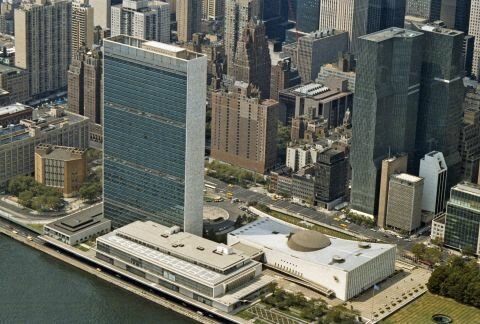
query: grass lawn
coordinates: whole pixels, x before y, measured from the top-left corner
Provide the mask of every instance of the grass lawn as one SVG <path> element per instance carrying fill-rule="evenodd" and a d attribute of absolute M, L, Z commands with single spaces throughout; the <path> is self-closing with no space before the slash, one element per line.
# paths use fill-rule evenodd
<path fill-rule="evenodd" d="M 34 231 L 38 233 L 44 234 L 43 233 L 43 226 L 45 225 L 41 224 L 25 224 Z"/>
<path fill-rule="evenodd" d="M 447 298 L 431 294 L 427 292 L 427 293 L 392 315 L 386 319 L 383 323 L 402 324 L 432 323 L 431 318 L 433 314 L 443 314 L 449 316 L 455 324 L 461 324 L 480 323 L 480 310 L 472 306 L 468 306 L 458 303 L 452 299 Z"/>
<path fill-rule="evenodd" d="M 279 212 L 271 210 L 268 214 L 274 217 L 295 225 L 314 230 L 323 233 L 323 234 L 343 239 L 355 240 L 356 238 L 347 234 L 330 229 L 316 224 L 311 224 L 314 226 L 309 227 L 301 223 L 302 221 L 301 219 Z"/>

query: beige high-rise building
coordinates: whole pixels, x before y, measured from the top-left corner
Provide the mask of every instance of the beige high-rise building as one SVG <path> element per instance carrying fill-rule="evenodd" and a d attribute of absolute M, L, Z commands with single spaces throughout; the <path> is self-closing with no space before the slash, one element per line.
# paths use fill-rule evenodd
<path fill-rule="evenodd" d="M 404 173 L 391 176 L 389 184 L 389 194 L 388 198 L 386 222 L 387 226 L 398 230 L 402 230 L 410 233 L 414 230 L 420 227 L 421 223 L 422 198 L 424 182 L 423 178 Z"/>
<path fill-rule="evenodd" d="M 472 72 L 475 76 L 479 77 L 480 73 L 480 16 L 480 0 L 471 0 L 470 21 L 469 26 L 469 30 L 468 35 L 475 36 L 474 50 L 473 57 Z"/>
<path fill-rule="evenodd" d="M 30 95 L 33 97 L 55 91 L 67 86 L 67 73 L 71 58 L 71 29 L 72 7 L 71 2 L 64 0 L 37 0 L 37 3 L 23 3 L 19 9 L 15 10 L 15 65 L 28 71 L 30 75 L 29 83 Z"/>
<path fill-rule="evenodd" d="M 225 4 L 225 35 L 224 39 L 225 45 L 225 54 L 227 58 L 227 73 L 229 76 L 233 76 L 235 56 L 237 52 L 237 44 L 241 39 L 244 30 L 252 19 L 258 17 L 260 14 L 260 9 L 261 1 L 257 0 L 228 0 Z"/>
<path fill-rule="evenodd" d="M 320 7 L 319 30 L 332 29 L 346 31 L 349 33 L 350 45 L 350 50 L 355 53 L 357 49 L 357 38 L 367 34 L 369 3 L 372 0 L 322 0 Z"/>
<path fill-rule="evenodd" d="M 211 157 L 234 165 L 260 173 L 264 173 L 273 169 L 276 161 L 277 150 L 276 144 L 279 103 L 271 99 L 263 100 L 259 98 L 258 89 L 251 85 L 237 81 L 230 91 L 218 90 L 212 93 L 212 120 Z"/>
<path fill-rule="evenodd" d="M 89 0 L 90 5 L 94 8 L 94 26 L 99 26 L 103 29 L 107 29 L 110 28 L 111 24 L 111 0 Z"/>
<path fill-rule="evenodd" d="M 379 197 L 378 215 L 377 224 L 378 227 L 383 228 L 386 226 L 387 205 L 389 192 L 389 183 L 392 175 L 402 173 L 407 171 L 407 161 L 408 163 L 407 154 L 394 157 L 388 158 L 382 161 Z"/>
<path fill-rule="evenodd" d="M 187 42 L 192 40 L 192 36 L 193 34 L 201 31 L 202 7 L 202 0 L 177 0 L 177 11 L 176 15 L 177 19 L 177 37 L 179 41 L 183 42 Z"/>
<path fill-rule="evenodd" d="M 223 18 L 224 17 L 225 9 L 225 0 L 203 0 L 202 7 L 202 19 L 207 20 L 219 20 Z"/>
<path fill-rule="evenodd" d="M 74 0 L 72 4 L 72 57 L 77 52 L 80 47 L 85 46 L 91 49 L 93 44 L 94 30 L 94 8 L 89 4 L 89 0 Z"/>

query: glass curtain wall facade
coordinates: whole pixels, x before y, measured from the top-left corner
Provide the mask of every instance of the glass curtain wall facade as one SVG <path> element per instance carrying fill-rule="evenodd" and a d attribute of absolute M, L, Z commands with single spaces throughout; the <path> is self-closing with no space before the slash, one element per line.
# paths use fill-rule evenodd
<path fill-rule="evenodd" d="M 480 249 L 479 242 L 480 214 L 480 186 L 472 184 L 460 184 L 452 188 L 450 199 L 447 204 L 447 211 L 445 233 L 445 245 L 457 249 L 463 249 L 467 248 L 472 249 L 478 254 Z"/>
<path fill-rule="evenodd" d="M 296 29 L 306 33 L 313 32 L 319 29 L 320 5 L 320 0 L 301 0 L 297 2 L 296 12 L 297 20 Z"/>
<path fill-rule="evenodd" d="M 460 181 L 461 177 L 461 158 L 459 153 L 460 133 L 462 122 L 464 88 L 462 79 L 464 71 L 462 57 L 462 52 L 464 36 L 463 32 L 425 25 L 418 30 L 424 33 L 424 50 L 422 67 L 421 93 L 417 129 L 417 162 L 428 153 L 434 151 L 442 152 L 448 167 L 448 181 L 447 190 Z M 415 172 L 419 169 L 419 161 L 415 166 Z"/>
<path fill-rule="evenodd" d="M 104 69 L 105 86 L 104 93 L 104 192 L 105 217 L 111 219 L 114 227 L 122 226 L 137 220 L 151 220 L 167 226 L 177 225 L 186 231 L 198 235 L 202 235 L 203 168 L 205 120 L 206 82 L 206 57 L 190 53 L 196 58 L 184 59 L 152 51 L 142 48 L 143 44 L 161 44 L 154 42 L 148 42 L 125 36 L 117 36 L 104 41 L 105 52 Z"/>
<path fill-rule="evenodd" d="M 409 152 L 410 164 L 413 164 L 413 157 L 420 85 L 420 75 L 422 52 L 422 42 L 423 36 L 420 32 L 406 30 L 398 28 L 391 28 L 386 30 L 364 36 L 359 38 L 360 51 L 358 60 L 354 102 L 353 135 L 352 140 L 351 163 L 353 170 L 351 201 L 351 209 L 373 216 L 377 214 L 379 192 L 381 161 L 391 155 Z"/>

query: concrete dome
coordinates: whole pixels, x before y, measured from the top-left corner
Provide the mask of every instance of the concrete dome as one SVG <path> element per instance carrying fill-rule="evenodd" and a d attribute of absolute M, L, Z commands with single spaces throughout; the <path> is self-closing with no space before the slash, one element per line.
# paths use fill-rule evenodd
<path fill-rule="evenodd" d="M 326 236 L 316 231 L 310 230 L 302 230 L 291 234 L 286 244 L 293 250 L 301 252 L 310 252 L 320 250 L 330 245 L 331 243 L 330 239 Z"/>

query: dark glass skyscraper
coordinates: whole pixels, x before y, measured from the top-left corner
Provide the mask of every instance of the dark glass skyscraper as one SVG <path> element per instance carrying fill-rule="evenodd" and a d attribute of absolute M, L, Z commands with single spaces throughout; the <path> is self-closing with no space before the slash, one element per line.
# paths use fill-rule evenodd
<path fill-rule="evenodd" d="M 168 226 L 177 225 L 186 231 L 202 236 L 203 171 L 207 61 L 205 56 L 174 46 L 120 35 L 104 40 L 104 195 L 105 215 L 117 227 L 138 220 L 151 220 Z"/>
<path fill-rule="evenodd" d="M 385 30 L 364 36 L 359 38 L 360 48 L 356 70 L 357 72 L 353 113 L 353 130 L 351 160 L 353 171 L 351 202 L 352 209 L 371 215 L 377 215 L 381 161 L 389 156 L 404 152 L 409 154 L 409 164 L 413 165 L 416 126 L 420 87 L 420 74 L 422 54 L 423 33 L 396 28 L 390 28 Z"/>
<path fill-rule="evenodd" d="M 448 167 L 448 188 L 459 182 L 461 177 L 461 158 L 459 152 L 459 144 L 462 121 L 462 109 L 464 94 L 463 80 L 464 64 L 462 53 L 464 37 L 463 32 L 442 28 L 432 25 L 424 25 L 419 28 L 420 32 L 424 33 L 424 49 L 422 63 L 421 91 L 416 140 L 417 160 L 418 162 L 426 154 L 435 150 L 443 153 Z M 415 171 L 420 166 L 417 162 Z"/>
<path fill-rule="evenodd" d="M 455 185 L 451 190 L 450 199 L 447 204 L 445 231 L 445 236 L 444 241 L 446 246 L 458 249 L 472 248 L 477 254 L 480 253 L 479 237 L 480 221 L 480 186 L 468 183 Z"/>
<path fill-rule="evenodd" d="M 321 0 L 297 0 L 296 20 L 297 23 L 295 28 L 299 31 L 305 32 L 307 33 L 315 31 L 319 29 L 320 5 Z"/>
<path fill-rule="evenodd" d="M 391 27 L 396 27 L 403 28 L 404 24 L 406 8 L 406 0 L 369 0 L 368 23 L 368 33 L 372 33 L 381 30 Z"/>

